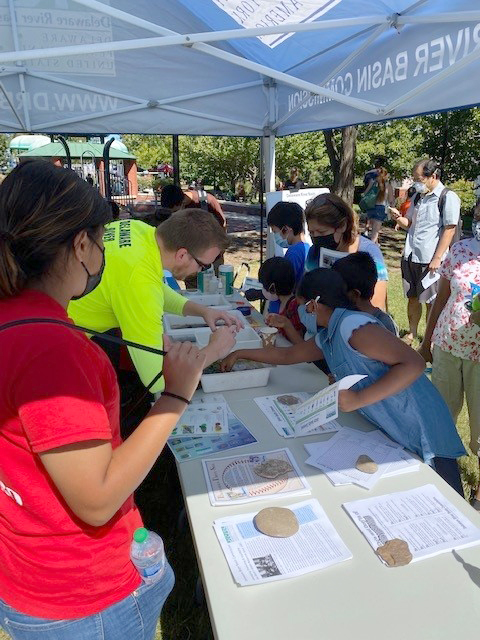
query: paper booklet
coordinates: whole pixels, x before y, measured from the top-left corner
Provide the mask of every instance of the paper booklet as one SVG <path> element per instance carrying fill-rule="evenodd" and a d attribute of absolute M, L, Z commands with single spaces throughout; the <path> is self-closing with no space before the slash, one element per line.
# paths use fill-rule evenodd
<path fill-rule="evenodd" d="M 344 428 L 327 441 L 304 445 L 310 456 L 305 462 L 309 465 L 322 470 L 327 476 L 334 486 L 349 484 L 353 483 L 368 489 L 372 488 L 380 479 L 392 471 L 396 474 L 406 471 L 419 469 L 419 462 L 408 453 L 399 445 L 385 437 L 380 432 L 365 432 L 348 428 Z M 356 463 L 360 455 L 366 455 L 377 464 L 377 470 L 373 473 L 367 473 L 356 468 Z M 371 434 L 380 433 L 379 437 Z"/>
<path fill-rule="evenodd" d="M 425 559 L 446 552 L 480 544 L 480 530 L 447 499 L 436 486 L 429 484 L 414 489 L 345 503 L 343 506 L 347 512 L 373 549 L 383 546 L 388 540 L 399 539 L 406 541 L 414 561 Z"/>
<path fill-rule="evenodd" d="M 340 537 L 317 500 L 310 500 L 286 506 L 295 513 L 300 527 L 298 532 L 288 538 L 276 538 L 262 534 L 255 526 L 253 520 L 257 512 L 222 518 L 214 522 L 214 529 L 220 543 L 235 582 L 241 586 L 260 584 L 302 575 L 348 560 L 353 556 Z"/>
<path fill-rule="evenodd" d="M 211 459 L 202 461 L 203 469 L 207 484 L 210 502 L 214 506 L 221 506 L 231 504 L 240 504 L 270 498 L 285 497 L 311 494 L 311 489 L 305 477 L 300 470 L 292 454 L 287 448 L 272 451 Z M 274 476 L 278 472 L 278 476 L 269 478 L 264 475 Z"/>
<path fill-rule="evenodd" d="M 351 375 L 321 390 L 314 395 L 304 392 L 296 392 L 255 398 L 255 402 L 270 421 L 278 433 L 284 437 L 293 437 L 338 431 L 341 427 L 336 420 L 338 416 L 338 391 L 348 389 L 366 376 L 362 375 Z"/>
<path fill-rule="evenodd" d="M 167 444 L 178 462 L 183 462 L 204 457 L 214 453 L 221 452 L 225 454 L 228 450 L 256 443 L 257 440 L 244 424 L 227 406 L 228 432 L 220 433 L 203 434 L 200 436 L 191 436 L 180 437 L 172 435 L 168 439 Z M 225 397 L 221 394 L 211 394 L 205 395 L 195 394 L 191 406 L 204 406 L 212 402 L 217 404 L 225 403 Z"/>
<path fill-rule="evenodd" d="M 319 268 L 331 268 L 334 263 L 338 260 L 349 255 L 348 252 L 342 252 L 334 250 L 328 249 L 324 247 L 320 248 L 319 261 Z"/>

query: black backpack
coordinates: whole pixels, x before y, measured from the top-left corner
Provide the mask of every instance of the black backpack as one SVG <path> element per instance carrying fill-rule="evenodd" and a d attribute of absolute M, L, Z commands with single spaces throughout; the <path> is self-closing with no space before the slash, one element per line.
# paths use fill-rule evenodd
<path fill-rule="evenodd" d="M 443 212 L 445 205 L 447 192 L 451 191 L 449 188 L 445 187 L 440 194 L 437 206 L 441 216 L 443 217 Z M 463 222 L 460 215 L 458 223 L 456 227 L 454 236 L 450 244 L 450 246 L 460 240 L 462 236 L 462 228 Z M 421 197 L 421 193 L 416 193 L 414 200 L 414 206 L 416 207 Z"/>

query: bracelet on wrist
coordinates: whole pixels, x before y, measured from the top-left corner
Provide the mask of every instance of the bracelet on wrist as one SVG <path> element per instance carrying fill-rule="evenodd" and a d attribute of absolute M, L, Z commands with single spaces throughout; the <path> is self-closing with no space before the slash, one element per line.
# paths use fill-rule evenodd
<path fill-rule="evenodd" d="M 165 391 L 163 391 L 161 395 L 164 396 L 172 397 L 173 398 L 181 401 L 190 406 L 191 402 L 191 401 L 181 396 L 171 392 Z"/>

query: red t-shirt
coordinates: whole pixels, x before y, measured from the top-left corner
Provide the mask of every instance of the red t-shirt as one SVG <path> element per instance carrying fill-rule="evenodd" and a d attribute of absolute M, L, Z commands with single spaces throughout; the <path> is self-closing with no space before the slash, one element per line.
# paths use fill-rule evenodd
<path fill-rule="evenodd" d="M 133 531 L 143 524 L 131 496 L 107 524 L 96 527 L 87 524 L 74 515 L 46 472 L 38 454 L 67 444 L 90 440 L 111 441 L 113 449 L 121 444 L 119 424 L 119 392 L 114 370 L 102 350 L 81 333 L 59 325 L 35 324 L 15 327 L 0 332 L 0 352 L 2 356 L 0 371 L 0 598 L 16 609 L 28 615 L 52 619 L 77 618 L 96 613 L 128 596 L 140 583 L 140 576 L 128 557 Z M 26 291 L 13 298 L 0 300 L 0 325 L 27 317 L 44 317 L 68 320 L 65 310 L 49 296 L 35 291 Z"/>
<path fill-rule="evenodd" d="M 305 335 L 306 330 L 303 324 L 301 323 L 298 312 L 298 303 L 295 297 L 293 295 L 287 303 L 285 307 L 279 314 L 285 316 L 291 321 L 294 328 L 302 337 Z M 285 337 L 287 337 L 285 331 L 280 328 L 279 333 Z"/>

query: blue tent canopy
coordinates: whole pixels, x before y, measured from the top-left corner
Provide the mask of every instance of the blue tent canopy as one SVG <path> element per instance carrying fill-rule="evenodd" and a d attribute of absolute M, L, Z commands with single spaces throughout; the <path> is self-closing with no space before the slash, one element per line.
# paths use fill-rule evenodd
<path fill-rule="evenodd" d="M 0 132 L 57 132 L 73 134 L 104 134 L 109 132 L 257 136 L 271 133 L 278 136 L 480 104 L 478 77 L 480 69 L 480 9 L 478 0 L 314 0 L 135 0 L 111 0 L 108 4 L 93 0 L 0 0 Z"/>

